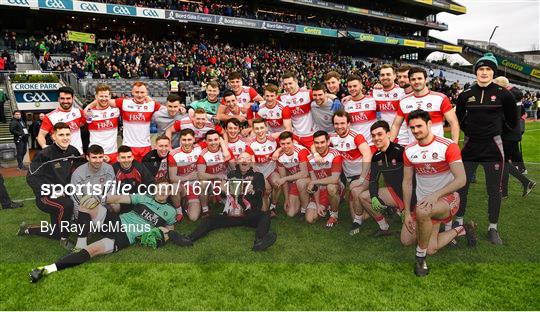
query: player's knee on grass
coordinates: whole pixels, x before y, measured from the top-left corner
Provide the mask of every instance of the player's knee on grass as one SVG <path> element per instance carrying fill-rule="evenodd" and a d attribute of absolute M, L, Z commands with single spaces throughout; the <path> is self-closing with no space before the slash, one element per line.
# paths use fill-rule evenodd
<path fill-rule="evenodd" d="M 318 219 L 318 215 L 316 209 L 308 209 L 306 212 L 305 217 L 306 223 L 307 221 L 310 225 L 311 224 L 315 223 Z"/>
<path fill-rule="evenodd" d="M 416 242 L 416 232 L 410 233 L 407 229 L 405 225 L 403 225 L 402 228 L 400 237 L 400 241 L 402 245 L 406 247 L 414 245 Z"/>

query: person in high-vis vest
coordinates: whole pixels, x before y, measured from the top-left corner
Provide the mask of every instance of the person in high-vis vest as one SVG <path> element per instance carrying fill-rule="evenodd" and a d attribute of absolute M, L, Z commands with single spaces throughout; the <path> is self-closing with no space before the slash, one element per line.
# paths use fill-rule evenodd
<path fill-rule="evenodd" d="M 170 93 L 175 93 L 177 94 L 179 90 L 179 83 L 175 77 L 170 83 Z"/>

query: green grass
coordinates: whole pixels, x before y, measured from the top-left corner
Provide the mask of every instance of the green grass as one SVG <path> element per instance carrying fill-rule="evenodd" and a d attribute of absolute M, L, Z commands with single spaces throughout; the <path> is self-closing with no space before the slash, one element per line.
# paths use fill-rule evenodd
<path fill-rule="evenodd" d="M 478 170 L 479 182 L 471 187 L 467 217 L 479 223 L 479 245 L 470 250 L 462 240 L 457 247 L 446 248 L 428 259 L 432 271 L 427 278 L 418 278 L 413 275 L 414 247 L 405 248 L 400 245 L 398 236 L 399 220 L 391 223 L 397 235 L 380 239 L 371 238 L 377 224 L 370 220 L 359 235 L 350 238 L 347 234 L 350 221 L 344 208 L 341 213 L 342 221 L 333 231 L 324 230 L 322 222 L 311 226 L 281 216 L 271 224 L 278 237 L 276 244 L 263 254 L 250 251 L 254 235 L 253 230 L 244 228 L 217 230 L 190 248 L 180 248 L 170 244 L 156 250 L 135 246 L 112 255 L 95 259 L 81 266 L 56 273 L 35 284 L 28 283 L 27 274 L 32 267 L 53 262 L 65 253 L 56 242 L 37 237 L 15 237 L 15 231 L 22 220 L 37 222 L 48 217 L 37 209 L 32 201 L 26 201 L 24 209 L 0 210 L 0 310 L 295 310 L 517 310 L 540 310 L 540 241 L 538 237 L 540 189 L 536 189 L 528 198 L 522 199 L 520 185 L 511 177 L 510 196 L 503 203 L 499 228 L 505 245 L 496 247 L 489 244 L 485 237 L 487 227 L 486 200 L 483 172 Z M 540 124 L 528 123 L 523 145 L 530 177 L 540 181 Z M 33 197 L 23 178 L 13 178 L 5 182 L 14 199 Z M 180 232 L 189 233 L 197 224 L 184 221 L 179 227 Z"/>

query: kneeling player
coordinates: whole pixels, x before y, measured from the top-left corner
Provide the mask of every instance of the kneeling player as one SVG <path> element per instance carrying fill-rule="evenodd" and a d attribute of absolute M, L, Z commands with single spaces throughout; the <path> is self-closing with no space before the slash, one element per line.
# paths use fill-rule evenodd
<path fill-rule="evenodd" d="M 282 188 L 285 197 L 284 208 L 285 212 L 290 218 L 300 213 L 304 215 L 309 201 L 309 195 L 307 191 L 307 186 L 310 180 L 308 169 L 308 159 L 309 151 L 302 146 L 294 144 L 292 132 L 284 131 L 279 135 L 279 142 L 282 152 L 278 160 L 278 170 L 280 177 L 274 180 L 276 188 Z"/>
<path fill-rule="evenodd" d="M 343 192 L 343 188 L 340 181 L 340 176 L 342 169 L 342 158 L 341 153 L 329 147 L 329 135 L 324 131 L 316 131 L 313 136 L 313 147 L 321 158 L 318 162 L 314 155 L 310 155 L 308 159 L 310 175 L 311 179 L 307 187 L 309 193 L 313 194 L 313 201 L 308 206 L 306 212 L 306 221 L 310 223 L 316 222 L 319 217 L 323 217 L 330 208 L 330 216 L 327 221 L 326 227 L 331 228 L 337 223 L 340 198 Z"/>
<path fill-rule="evenodd" d="M 175 208 L 167 203 L 170 186 L 165 178 L 157 181 L 157 191 L 154 197 L 143 195 L 109 195 L 105 201 L 110 204 L 134 204 L 134 210 L 119 215 L 104 208 L 95 197 L 86 197 L 81 202 L 80 211 L 90 214 L 93 226 L 99 229 L 105 237 L 87 246 L 79 251 L 71 253 L 52 264 L 34 269 L 30 272 L 30 280 L 34 283 L 46 275 L 61 270 L 81 264 L 97 256 L 116 252 L 135 243 L 137 238 L 156 248 L 159 242 L 164 243 L 170 237 L 166 234 L 172 229 L 177 218 Z"/>
<path fill-rule="evenodd" d="M 408 123 L 417 142 L 407 146 L 404 155 L 404 168 L 403 191 L 405 207 L 405 214 L 404 227 L 408 231 L 402 234 L 402 238 L 408 235 L 411 241 L 416 237 L 417 243 L 415 272 L 417 276 L 426 276 L 429 272 L 426 261 L 426 254 L 432 255 L 456 238 L 466 234 L 469 246 L 476 245 L 475 223 L 471 222 L 462 226 L 440 233 L 438 224 L 451 221 L 458 209 L 460 199 L 457 190 L 464 186 L 466 177 L 460 151 L 458 145 L 446 138 L 435 136 L 431 131 L 431 119 L 428 112 L 421 110 L 417 110 L 410 113 L 408 117 Z M 414 211 L 410 212 L 412 194 L 413 172 L 416 172 L 416 194 L 418 201 Z"/>

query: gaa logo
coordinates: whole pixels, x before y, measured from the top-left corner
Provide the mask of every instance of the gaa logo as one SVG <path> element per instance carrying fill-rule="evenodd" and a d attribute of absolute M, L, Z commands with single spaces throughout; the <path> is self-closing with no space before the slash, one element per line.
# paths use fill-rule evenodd
<path fill-rule="evenodd" d="M 143 16 L 152 17 L 157 17 L 155 18 L 159 17 L 158 13 L 154 10 L 148 9 L 143 9 L 142 14 Z"/>
<path fill-rule="evenodd" d="M 99 10 L 96 4 L 86 3 L 85 4 L 84 2 L 80 4 L 80 8 L 81 10 L 86 11 L 99 12 Z"/>
<path fill-rule="evenodd" d="M 29 4 L 28 0 L 7 0 L 8 4 L 20 5 L 29 6 Z"/>
<path fill-rule="evenodd" d="M 42 93 L 35 92 L 37 93 L 29 92 L 28 92 L 23 94 L 23 98 L 25 102 L 50 102 L 50 100 L 45 93 L 41 92 Z"/>
<path fill-rule="evenodd" d="M 131 15 L 129 9 L 126 7 L 116 5 L 115 7 L 114 5 L 112 9 L 113 13 L 123 15 Z"/>
<path fill-rule="evenodd" d="M 46 6 L 50 8 L 62 9 L 66 9 L 66 8 L 62 1 L 58 0 L 46 0 L 45 3 Z"/>

